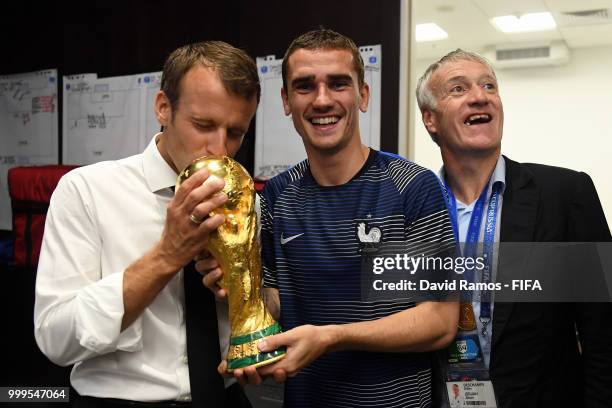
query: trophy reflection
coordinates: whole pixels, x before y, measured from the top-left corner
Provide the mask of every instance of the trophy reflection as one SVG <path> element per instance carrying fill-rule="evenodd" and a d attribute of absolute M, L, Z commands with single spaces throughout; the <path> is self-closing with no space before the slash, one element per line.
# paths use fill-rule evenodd
<path fill-rule="evenodd" d="M 281 332 L 280 324 L 274 319 L 266 307 L 261 294 L 261 269 L 260 246 L 257 234 L 257 220 L 255 210 L 255 192 L 253 180 L 242 166 L 231 158 L 223 156 L 205 156 L 195 160 L 182 171 L 177 180 L 177 190 L 182 182 L 202 168 L 206 168 L 210 175 L 224 179 L 225 185 L 222 191 L 229 197 L 224 205 L 212 211 L 210 215 L 221 214 L 225 215 L 225 222 L 214 232 L 210 235 L 208 249 L 217 260 L 224 274 L 219 285 L 227 291 L 231 332 L 230 343 L 227 358 L 227 371 L 248 366 L 262 366 L 273 362 L 285 356 L 285 348 L 280 348 L 272 352 L 262 353 L 257 349 L 257 342 L 261 339 Z"/>

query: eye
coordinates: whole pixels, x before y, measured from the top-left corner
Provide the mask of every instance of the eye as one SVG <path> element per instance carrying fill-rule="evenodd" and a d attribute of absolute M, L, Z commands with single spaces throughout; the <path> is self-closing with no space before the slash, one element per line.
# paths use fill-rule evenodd
<path fill-rule="evenodd" d="M 213 125 L 209 124 L 200 123 L 198 122 L 194 122 L 195 127 L 199 130 L 202 131 L 209 131 L 213 129 Z"/>
<path fill-rule="evenodd" d="M 455 85 L 450 89 L 450 93 L 456 94 L 457 93 L 461 93 L 465 91 L 466 90 L 464 86 L 460 85 Z"/>
<path fill-rule="evenodd" d="M 295 84 L 294 85 L 294 90 L 299 93 L 306 93 L 312 90 L 313 88 L 313 84 L 309 82 L 300 82 Z"/>
<path fill-rule="evenodd" d="M 235 130 L 231 129 L 228 132 L 228 137 L 235 140 L 237 139 L 241 139 L 244 135 L 246 133 L 239 130 Z"/>
<path fill-rule="evenodd" d="M 497 89 L 497 85 L 494 83 L 485 83 L 483 86 L 484 89 L 488 91 L 495 91 Z"/>
<path fill-rule="evenodd" d="M 335 90 L 340 90 L 345 89 L 351 85 L 349 81 L 345 80 L 335 80 L 330 82 L 330 89 Z"/>

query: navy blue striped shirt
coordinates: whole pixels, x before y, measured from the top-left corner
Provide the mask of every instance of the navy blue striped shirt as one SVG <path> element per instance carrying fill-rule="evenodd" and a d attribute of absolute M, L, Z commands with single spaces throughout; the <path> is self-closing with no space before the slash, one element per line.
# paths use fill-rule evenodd
<path fill-rule="evenodd" d="M 278 288 L 281 302 L 281 323 L 285 331 L 304 324 L 322 325 L 347 323 L 376 319 L 413 307 L 414 303 L 402 300 L 382 301 L 364 301 L 361 297 L 361 252 L 364 242 L 453 242 L 453 234 L 439 180 L 432 172 L 396 155 L 371 150 L 368 159 L 358 174 L 346 184 L 326 188 L 317 184 L 310 171 L 308 161 L 304 161 L 269 181 L 262 193 L 261 203 L 264 286 Z M 429 353 L 388 353 L 348 351 L 326 354 L 286 382 L 284 407 L 429 407 L 431 403 L 431 369 Z"/>

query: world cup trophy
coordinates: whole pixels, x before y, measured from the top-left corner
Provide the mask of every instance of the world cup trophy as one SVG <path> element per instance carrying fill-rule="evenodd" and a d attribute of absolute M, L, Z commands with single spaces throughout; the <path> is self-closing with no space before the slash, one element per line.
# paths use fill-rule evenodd
<path fill-rule="evenodd" d="M 229 317 L 231 331 L 230 344 L 226 359 L 228 371 L 249 366 L 263 366 L 285 357 L 285 347 L 263 353 L 259 351 L 257 344 L 261 339 L 282 332 L 280 324 L 274 319 L 266 307 L 261 292 L 261 269 L 260 246 L 257 234 L 257 216 L 255 210 L 255 195 L 254 182 L 246 170 L 236 160 L 223 156 L 206 156 L 196 159 L 182 171 L 178 177 L 176 187 L 177 191 L 183 181 L 202 168 L 207 169 L 210 175 L 223 179 L 226 183 L 222 191 L 229 197 L 225 204 L 212 211 L 210 215 L 221 214 L 225 215 L 225 222 L 210 234 L 208 245 L 209 252 L 216 258 L 224 274 L 219 286 L 226 290 L 228 295 Z"/>

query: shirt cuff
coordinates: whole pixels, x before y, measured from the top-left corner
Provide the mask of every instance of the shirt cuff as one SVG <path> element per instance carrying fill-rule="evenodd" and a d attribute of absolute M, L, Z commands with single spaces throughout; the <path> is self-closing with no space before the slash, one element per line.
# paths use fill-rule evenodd
<path fill-rule="evenodd" d="M 132 352 L 142 350 L 142 326 L 141 317 L 121 333 L 121 323 L 124 315 L 123 292 L 123 272 L 109 275 L 83 289 L 76 297 L 77 306 L 76 325 L 76 336 L 81 346 L 98 354 L 104 354 L 118 350 Z"/>

